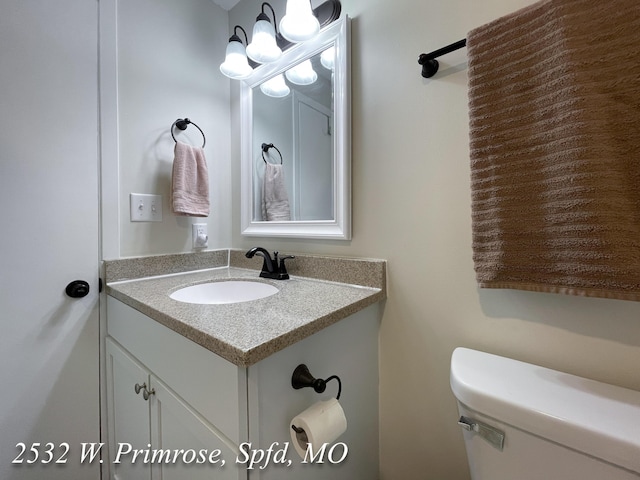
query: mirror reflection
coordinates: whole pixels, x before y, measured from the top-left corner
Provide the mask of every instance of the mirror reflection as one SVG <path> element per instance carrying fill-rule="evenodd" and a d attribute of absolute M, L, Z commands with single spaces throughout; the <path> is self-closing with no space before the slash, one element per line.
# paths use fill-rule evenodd
<path fill-rule="evenodd" d="M 254 166 L 253 221 L 310 221 L 335 219 L 334 196 L 334 152 L 333 67 L 335 63 L 335 49 L 332 43 L 321 52 L 301 61 L 284 72 L 277 74 L 252 88 L 253 104 L 253 139 L 252 146 Z"/>
<path fill-rule="evenodd" d="M 350 49 L 349 18 L 343 17 L 322 30 L 312 39 L 295 45 L 285 51 L 279 60 L 256 68 L 251 76 L 240 83 L 241 109 L 241 227 L 243 235 L 335 239 L 349 240 L 351 236 L 351 180 Z"/>

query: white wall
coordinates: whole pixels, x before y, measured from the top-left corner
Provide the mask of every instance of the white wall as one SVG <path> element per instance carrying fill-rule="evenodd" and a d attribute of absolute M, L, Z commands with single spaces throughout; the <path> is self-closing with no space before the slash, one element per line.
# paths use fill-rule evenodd
<path fill-rule="evenodd" d="M 383 480 L 406 478 L 464 480 L 468 475 L 454 398 L 449 389 L 449 360 L 456 345 L 477 348 L 604 381 L 640 390 L 637 366 L 640 362 L 640 307 L 639 303 L 526 292 L 476 289 L 471 253 L 471 234 L 465 49 L 441 58 L 441 71 L 431 80 L 421 78 L 417 56 L 463 38 L 470 29 L 531 3 L 527 0 L 393 0 L 342 0 L 343 11 L 352 16 L 353 146 L 353 238 L 351 242 L 244 238 L 240 234 L 238 87 L 232 85 L 233 247 L 246 248 L 257 245 L 286 252 L 308 252 L 350 256 L 368 256 L 388 259 L 389 292 L 380 333 L 380 384 L 381 468 Z M 260 8 L 260 1 L 245 0 L 230 12 L 230 26 L 239 23 L 250 29 Z M 272 2 L 280 17 L 284 2 Z"/>
<path fill-rule="evenodd" d="M 117 89 L 119 152 L 119 212 L 120 216 L 119 255 L 123 257 L 150 254 L 191 251 L 191 224 L 205 222 L 209 227 L 209 248 L 229 247 L 230 241 L 230 174 L 229 81 L 219 71 L 229 35 L 227 12 L 209 0 L 128 0 L 117 2 Z M 211 215 L 207 218 L 175 216 L 170 209 L 169 199 L 174 142 L 169 129 L 176 119 L 188 117 L 200 127 L 206 135 L 205 153 L 209 167 Z M 131 223 L 129 212 L 129 193 L 150 193 L 163 195 L 163 221 L 158 223 Z M 189 126 L 183 134 L 175 129 L 176 139 L 201 146 L 203 137 L 194 126 Z"/>

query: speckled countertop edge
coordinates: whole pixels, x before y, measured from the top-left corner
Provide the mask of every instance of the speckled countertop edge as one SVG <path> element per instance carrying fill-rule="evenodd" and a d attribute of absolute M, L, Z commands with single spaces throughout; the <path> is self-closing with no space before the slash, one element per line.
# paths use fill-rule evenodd
<path fill-rule="evenodd" d="M 370 260 L 326 258 L 327 271 L 335 276 L 361 280 L 360 285 L 298 276 L 294 275 L 294 268 L 290 268 L 291 280 L 282 281 L 258 278 L 255 262 L 248 268 L 219 266 L 209 269 L 127 281 L 106 280 L 108 294 L 236 365 L 244 367 L 251 365 L 386 297 L 386 262 L 382 260 Z M 197 305 L 178 302 L 169 298 L 170 293 L 185 286 L 206 282 L 232 279 L 251 280 L 272 284 L 280 290 L 276 295 L 255 301 L 223 305 Z M 324 257 L 299 256 L 297 270 L 304 272 L 309 265 L 318 271 Z M 156 265 L 175 260 L 172 256 L 160 256 L 149 259 L 133 259 L 134 270 L 148 262 Z M 244 262 L 234 260 L 235 253 L 230 250 L 231 265 Z M 179 268 L 169 266 L 170 273 L 185 272 Z M 207 259 L 224 257 L 224 253 L 218 253 Z M 105 271 L 115 268 L 106 261 Z M 375 283 L 381 287 L 372 287 L 361 283 Z M 118 270 L 126 271 L 120 259 Z M 197 263 L 200 268 L 212 265 L 207 261 L 205 265 Z M 194 263 L 190 257 L 186 263 Z M 129 273 L 124 278 L 132 278 Z M 336 274 L 340 269 L 344 273 Z M 180 260 L 188 258 L 180 256 Z"/>
<path fill-rule="evenodd" d="M 290 274 L 303 277 L 382 289 L 386 291 L 386 261 L 377 259 L 333 257 L 293 253 L 295 259 L 287 261 L 287 269 Z M 229 254 L 229 265 L 233 267 L 261 269 L 263 259 L 257 256 L 251 259 L 246 259 L 244 250 L 230 249 Z M 281 255 L 290 255 L 290 252 L 281 252 Z"/>
<path fill-rule="evenodd" d="M 170 254 L 139 257 L 132 257 L 104 261 L 104 273 L 106 283 L 118 281 L 142 278 L 168 274 L 188 272 L 208 268 L 220 267 L 229 265 L 229 250 L 223 249 L 189 253 Z"/>

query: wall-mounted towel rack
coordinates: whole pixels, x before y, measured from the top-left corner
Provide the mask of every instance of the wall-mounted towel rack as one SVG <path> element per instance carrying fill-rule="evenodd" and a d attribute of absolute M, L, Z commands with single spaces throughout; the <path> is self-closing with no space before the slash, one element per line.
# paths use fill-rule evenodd
<path fill-rule="evenodd" d="M 265 153 L 268 153 L 269 148 L 274 148 L 278 153 L 280 156 L 280 164 L 284 163 L 283 162 L 283 158 L 281 153 L 279 149 L 272 143 L 269 144 L 263 143 L 261 147 L 262 147 L 262 157 L 265 163 L 268 163 L 266 158 L 265 157 Z"/>
<path fill-rule="evenodd" d="M 191 124 L 195 126 L 199 130 L 202 135 L 203 139 L 203 143 L 202 147 L 203 149 L 206 143 L 206 138 L 204 133 L 200 127 L 188 118 L 181 119 L 179 118 L 172 124 L 171 129 L 171 134 L 173 139 L 177 144 L 177 141 L 174 135 L 174 126 L 180 130 L 186 130 L 188 125 Z"/>
<path fill-rule="evenodd" d="M 423 66 L 421 74 L 424 78 L 430 78 L 438 71 L 439 63 L 435 58 L 462 48 L 466 46 L 466 39 L 464 39 L 429 53 L 423 53 L 419 55 L 418 63 Z"/>

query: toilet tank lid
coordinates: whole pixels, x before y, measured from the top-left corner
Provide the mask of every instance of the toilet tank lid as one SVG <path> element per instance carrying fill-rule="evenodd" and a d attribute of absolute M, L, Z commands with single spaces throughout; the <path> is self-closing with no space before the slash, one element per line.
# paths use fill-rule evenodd
<path fill-rule="evenodd" d="M 636 472 L 640 472 L 640 392 L 595 381 L 523 362 L 465 348 L 456 348 L 451 358 L 450 385 L 458 401 L 470 409 L 512 426 Z"/>

